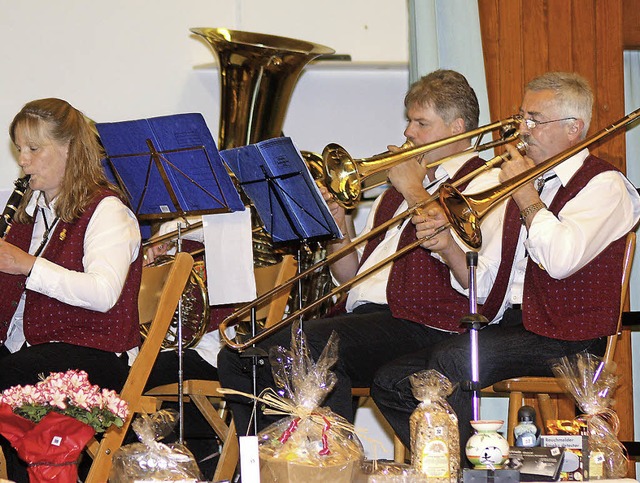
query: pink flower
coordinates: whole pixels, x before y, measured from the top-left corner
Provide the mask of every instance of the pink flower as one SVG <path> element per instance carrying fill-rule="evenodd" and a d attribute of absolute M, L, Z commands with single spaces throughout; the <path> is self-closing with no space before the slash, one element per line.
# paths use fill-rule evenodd
<path fill-rule="evenodd" d="M 89 423 L 96 431 L 104 431 L 110 424 L 122 425 L 122 420 L 128 416 L 128 404 L 120 398 L 115 391 L 103 389 L 95 385 L 91 385 L 85 371 L 70 370 L 64 373 L 52 373 L 35 385 L 15 386 L 3 391 L 0 395 L 0 401 L 10 405 L 15 412 L 35 422 L 39 422 L 43 415 L 51 411 L 76 417 Z"/>

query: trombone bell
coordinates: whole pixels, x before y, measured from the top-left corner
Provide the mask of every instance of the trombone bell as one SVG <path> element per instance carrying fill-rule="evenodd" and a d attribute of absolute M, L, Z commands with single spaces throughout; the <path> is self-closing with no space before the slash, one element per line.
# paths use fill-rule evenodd
<path fill-rule="evenodd" d="M 510 194 L 513 190 L 508 182 L 492 189 L 466 196 L 450 184 L 443 184 L 439 190 L 439 199 L 446 216 L 456 233 L 470 248 L 479 249 L 482 244 L 482 238 L 480 226 L 480 221 L 487 212 L 501 200 Z M 496 166 L 512 157 L 507 151 L 491 159 L 491 165 Z M 527 146 L 524 141 L 520 141 L 515 147 L 521 155 L 525 155 Z"/>
<path fill-rule="evenodd" d="M 449 184 L 441 185 L 439 193 L 440 201 L 446 215 L 457 235 L 470 247 L 474 249 L 480 248 L 482 244 L 482 238 L 477 211 L 471 207 L 471 201 Z"/>
<path fill-rule="evenodd" d="M 420 156 L 434 150 L 460 141 L 478 137 L 476 145 L 468 149 L 477 152 L 495 147 L 512 141 L 517 131 L 515 119 L 511 117 L 485 126 L 421 146 L 415 147 L 411 141 L 405 142 L 398 151 L 382 153 L 365 159 L 353 159 L 344 148 L 334 142 L 326 146 L 322 152 L 325 185 L 340 205 L 347 209 L 354 208 L 361 199 L 362 192 L 372 187 L 363 187 L 367 179 L 413 157 Z M 479 145 L 483 135 L 499 128 L 501 138 L 495 141 Z M 433 168 L 451 157 L 445 157 L 428 165 Z"/>
<path fill-rule="evenodd" d="M 356 163 L 353 159 L 343 147 L 334 143 L 330 143 L 324 149 L 322 154 L 325 184 L 327 188 L 334 196 L 337 202 L 342 206 L 347 209 L 355 207 L 360 200 L 362 195 L 361 184 L 361 177 Z"/>

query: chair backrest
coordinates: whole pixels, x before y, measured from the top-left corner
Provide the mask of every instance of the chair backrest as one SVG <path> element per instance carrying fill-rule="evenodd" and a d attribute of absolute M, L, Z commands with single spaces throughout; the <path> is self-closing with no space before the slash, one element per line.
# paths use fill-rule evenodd
<path fill-rule="evenodd" d="M 163 265 L 143 268 L 139 300 L 140 323 L 151 320 L 149 331 L 131 368 L 120 395 L 129 405 L 129 414 L 122 428 L 110 427 L 105 433 L 99 445 L 86 482 L 102 483 L 107 481 L 111 469 L 113 453 L 120 447 L 133 418 L 133 414 L 140 411 L 143 391 L 179 302 L 193 266 L 193 259 L 190 254 L 183 252 L 177 254 L 173 261 Z"/>
<path fill-rule="evenodd" d="M 256 285 L 256 291 L 258 296 L 262 296 L 274 288 L 279 286 L 295 275 L 297 268 L 297 263 L 295 259 L 292 255 L 285 255 L 279 263 L 262 267 L 258 267 L 254 270 Z M 265 320 L 264 327 L 269 327 L 283 318 L 291 289 L 283 290 L 278 294 L 274 296 L 264 305 L 256 310 L 256 320 Z"/>
<path fill-rule="evenodd" d="M 635 250 L 636 240 L 636 236 L 635 232 L 631 232 L 627 235 L 623 263 L 623 271 L 621 283 L 621 291 L 620 312 L 618 318 L 618 323 L 616 333 L 608 337 L 607 341 L 607 345 L 604 358 L 606 363 L 613 361 L 617 340 L 621 331 L 622 315 L 628 291 L 630 276 Z"/>

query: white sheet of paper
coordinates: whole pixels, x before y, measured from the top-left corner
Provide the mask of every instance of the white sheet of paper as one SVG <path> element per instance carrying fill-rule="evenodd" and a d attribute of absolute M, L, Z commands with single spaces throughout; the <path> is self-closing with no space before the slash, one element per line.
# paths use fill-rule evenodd
<path fill-rule="evenodd" d="M 207 277 L 207 285 L 210 305 L 216 305 L 247 302 L 256 298 L 256 288 L 253 267 L 252 236 L 251 229 L 251 214 L 249 209 L 243 211 L 202 216 L 203 223 Z"/>
<path fill-rule="evenodd" d="M 260 482 L 259 448 L 257 436 L 241 436 L 239 439 L 240 465 L 241 479 L 243 482 L 256 483 Z"/>

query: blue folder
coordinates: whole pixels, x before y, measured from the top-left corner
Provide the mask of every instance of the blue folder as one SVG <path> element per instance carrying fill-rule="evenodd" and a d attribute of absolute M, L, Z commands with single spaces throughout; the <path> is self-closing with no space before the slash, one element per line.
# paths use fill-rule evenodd
<path fill-rule="evenodd" d="M 246 195 L 251 199 L 264 225 L 265 230 L 271 235 L 274 243 L 305 242 L 326 239 L 341 238 L 342 234 L 317 188 L 301 155 L 289 137 L 281 137 L 219 152 L 224 161 L 234 173 Z"/>
<path fill-rule="evenodd" d="M 132 208 L 139 220 L 149 220 L 173 218 L 177 216 L 206 214 L 244 210 L 244 205 L 225 167 L 209 130 L 201 114 L 190 113 L 136 120 L 95 124 L 106 152 L 106 169 L 126 191 Z"/>

